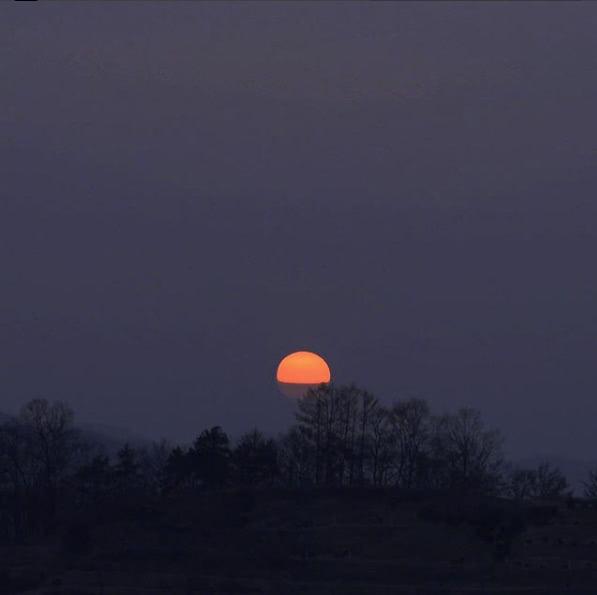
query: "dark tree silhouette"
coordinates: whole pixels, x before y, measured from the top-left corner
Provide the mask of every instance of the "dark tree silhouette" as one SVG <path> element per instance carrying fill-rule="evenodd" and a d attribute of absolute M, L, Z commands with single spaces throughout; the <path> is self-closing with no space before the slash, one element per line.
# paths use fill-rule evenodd
<path fill-rule="evenodd" d="M 170 454 L 173 450 L 171 445 L 165 440 L 161 440 L 139 450 L 139 465 L 140 473 L 143 479 L 146 490 L 153 493 L 155 495 L 159 494 L 164 487 L 166 482 L 166 469 Z"/>
<path fill-rule="evenodd" d="M 229 480 L 231 468 L 229 438 L 219 425 L 207 430 L 203 431 L 195 441 L 189 452 L 191 472 L 201 485 L 211 488 L 224 486 Z"/>
<path fill-rule="evenodd" d="M 389 413 L 395 451 L 394 465 L 395 469 L 395 482 L 399 487 L 412 488 L 418 485 L 423 481 L 428 457 L 429 440 L 431 431 L 429 408 L 426 402 L 421 399 L 414 398 L 404 401 L 395 403 Z"/>
<path fill-rule="evenodd" d="M 442 416 L 436 419 L 432 441 L 432 455 L 440 464 L 441 473 L 440 484 L 450 487 L 496 493 L 500 487 L 501 468 L 503 463 L 501 451 L 502 437 L 498 431 L 486 429 L 478 411 L 468 408 L 462 408 L 455 414 Z"/>
<path fill-rule="evenodd" d="M 27 517 L 39 475 L 39 464 L 34 455 L 34 442 L 32 430 L 13 419 L 0 427 L 0 472 L 2 491 L 5 496 L 9 509 L 7 517 L 11 519 L 11 527 L 5 527 L 5 534 L 19 542 L 23 539 L 28 525 L 33 520 Z"/>
<path fill-rule="evenodd" d="M 19 420 L 25 427 L 25 431 L 29 437 L 31 449 L 30 453 L 39 470 L 38 482 L 43 486 L 43 494 L 41 498 L 40 511 L 43 510 L 42 517 L 46 531 L 50 527 L 55 517 L 59 485 L 61 481 L 69 471 L 79 446 L 78 435 L 73 425 L 74 417 L 72 409 L 63 402 L 57 401 L 51 404 L 46 399 L 35 399 L 26 404 L 20 412 Z"/>
<path fill-rule="evenodd" d="M 536 471 L 536 480 L 535 497 L 547 499 L 552 498 L 560 498 L 566 495 L 569 488 L 568 482 L 560 470 L 546 462 L 539 465 Z"/>
<path fill-rule="evenodd" d="M 516 500 L 527 500 L 533 498 L 535 493 L 536 474 L 534 470 L 528 469 L 514 469 L 509 476 L 505 488 L 506 494 Z"/>
<path fill-rule="evenodd" d="M 289 488 L 365 486 L 429 492 L 457 488 L 460 494 L 503 494 L 514 500 L 562 498 L 569 488 L 561 471 L 545 463 L 534 469 L 516 469 L 505 475 L 501 452 L 502 437 L 497 431 L 486 427 L 477 410 L 463 409 L 452 414 L 433 418 L 426 403 L 418 398 L 399 401 L 386 408 L 371 393 L 356 386 L 338 386 L 332 384 L 319 386 L 297 402 L 296 421 L 279 439 L 268 438 L 256 429 L 244 435 L 233 446 L 219 425 L 202 431 L 190 447 L 172 446 L 163 441 L 140 449 L 126 444 L 111 458 L 95 448 L 84 448 L 84 441 L 73 426 L 73 415 L 68 406 L 39 399 L 27 404 L 18 417 L 0 424 L 0 520 L 0 537 L 15 542 L 43 532 L 54 531 L 57 523 L 76 526 L 149 514 L 152 510 L 185 494 L 192 498 L 203 491 L 206 501 L 220 497 L 218 490 L 242 487 L 242 494 L 252 487 L 285 486 Z M 597 471 L 586 484 L 586 497 L 597 498 Z"/>
<path fill-rule="evenodd" d="M 140 485 L 142 480 L 140 470 L 139 454 L 137 450 L 133 448 L 127 443 L 117 452 L 117 460 L 113 470 L 114 480 L 117 492 L 126 492 L 130 490 L 137 489 Z"/>
<path fill-rule="evenodd" d="M 353 386 L 338 386 L 327 384 L 311 390 L 298 402 L 297 423 L 291 440 L 294 450 L 301 452 L 303 472 L 307 469 L 307 461 L 313 467 L 311 481 L 318 485 L 350 485 L 372 483 L 380 485 L 386 481 L 391 455 L 389 424 L 387 412 L 370 393 Z"/>
<path fill-rule="evenodd" d="M 97 455 L 90 461 L 82 465 L 75 473 L 73 479 L 77 492 L 77 505 L 85 507 L 94 507 L 101 511 L 101 504 L 107 501 L 111 492 L 113 481 L 112 469 L 108 457 L 104 455 Z"/>
<path fill-rule="evenodd" d="M 167 492 L 183 487 L 190 487 L 192 480 L 192 470 L 190 457 L 188 453 L 183 450 L 180 446 L 173 448 L 168 457 L 165 464 L 162 481 L 162 488 Z"/>
<path fill-rule="evenodd" d="M 314 449 L 312 445 L 310 437 L 306 436 L 303 428 L 295 426 L 290 429 L 286 434 L 281 436 L 278 441 L 278 464 L 280 471 L 280 477 L 283 484 L 289 487 L 307 486 L 314 484 L 315 472 L 315 464 Z"/>
<path fill-rule="evenodd" d="M 370 480 L 373 485 L 378 486 L 386 485 L 390 480 L 389 474 L 391 469 L 394 458 L 395 450 L 395 442 L 392 432 L 391 419 L 388 410 L 380 406 L 375 406 L 370 413 L 370 435 L 368 440 L 369 448 L 366 452 L 369 456 L 365 459 L 365 464 L 369 463 L 370 473 Z"/>
<path fill-rule="evenodd" d="M 597 470 L 593 470 L 588 473 L 587 479 L 583 483 L 584 489 L 584 493 L 585 497 L 593 500 L 597 500 Z"/>
<path fill-rule="evenodd" d="M 544 462 L 534 469 L 514 469 L 509 475 L 506 480 L 506 487 L 505 491 L 508 496 L 516 500 L 555 499 L 562 498 L 566 495 L 569 488 L 568 483 L 561 471 L 548 463 Z"/>
<path fill-rule="evenodd" d="M 266 439 L 262 433 L 255 429 L 241 437 L 232 453 L 232 457 L 236 471 L 236 475 L 239 482 L 244 485 L 272 485 L 279 475 L 278 462 L 278 449 L 274 439 Z"/>

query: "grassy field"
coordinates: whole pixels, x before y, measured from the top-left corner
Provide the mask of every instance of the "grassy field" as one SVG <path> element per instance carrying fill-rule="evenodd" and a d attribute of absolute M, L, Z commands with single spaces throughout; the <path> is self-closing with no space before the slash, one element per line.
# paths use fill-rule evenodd
<path fill-rule="evenodd" d="M 61 531 L 59 536 L 17 547 L 4 545 L 0 550 L 0 593 L 24 593 L 46 595 L 97 595 L 298 594 L 477 594 L 498 593 L 587 595 L 597 593 L 597 510 L 581 502 L 518 504 L 502 500 L 465 499 L 445 494 L 399 494 L 392 490 L 312 491 L 259 490 L 179 495 L 157 509 L 143 511 L 135 520 L 123 518 L 100 523 L 75 523 Z"/>

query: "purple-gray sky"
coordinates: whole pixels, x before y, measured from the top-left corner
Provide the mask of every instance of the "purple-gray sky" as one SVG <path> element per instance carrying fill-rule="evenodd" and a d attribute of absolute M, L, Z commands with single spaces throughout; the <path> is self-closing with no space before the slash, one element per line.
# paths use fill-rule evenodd
<path fill-rule="evenodd" d="M 572 456 L 597 455 L 597 234 L 597 4 L 588 3 L 140 3 L 4 3 L 0 8 L 0 410 L 11 412 L 36 395 L 69 400 L 82 420 L 125 427 L 142 434 L 187 440 L 216 422 L 235 434 L 255 424 L 270 431 L 285 427 L 291 412 L 272 381 L 277 361 L 290 350 L 308 348 L 325 355 L 338 382 L 353 380 L 372 389 L 385 403 L 408 393 L 427 397 L 437 412 L 472 404 L 506 433 L 509 449 L 522 456 L 548 452 Z"/>

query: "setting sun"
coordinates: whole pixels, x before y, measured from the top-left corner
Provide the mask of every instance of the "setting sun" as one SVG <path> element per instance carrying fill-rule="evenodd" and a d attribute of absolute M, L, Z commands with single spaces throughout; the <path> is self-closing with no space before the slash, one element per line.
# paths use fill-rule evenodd
<path fill-rule="evenodd" d="M 314 353 L 306 351 L 299 351 L 290 354 L 283 358 L 278 366 L 276 377 L 281 390 L 286 396 L 299 397 L 304 395 L 308 389 L 316 386 L 322 383 L 326 383 L 330 382 L 331 376 L 330 368 L 324 359 L 320 356 Z"/>

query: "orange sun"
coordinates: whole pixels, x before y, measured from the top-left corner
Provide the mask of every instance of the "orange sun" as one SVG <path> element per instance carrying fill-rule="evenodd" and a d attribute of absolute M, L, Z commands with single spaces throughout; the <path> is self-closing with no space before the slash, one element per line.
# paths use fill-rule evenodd
<path fill-rule="evenodd" d="M 290 354 L 283 358 L 279 364 L 277 370 L 276 379 L 281 390 L 286 396 L 293 397 L 301 397 L 306 393 L 309 388 L 313 388 L 322 383 L 329 383 L 331 378 L 330 368 L 324 359 L 320 356 L 314 353 L 306 351 L 299 351 Z"/>

